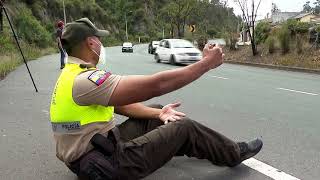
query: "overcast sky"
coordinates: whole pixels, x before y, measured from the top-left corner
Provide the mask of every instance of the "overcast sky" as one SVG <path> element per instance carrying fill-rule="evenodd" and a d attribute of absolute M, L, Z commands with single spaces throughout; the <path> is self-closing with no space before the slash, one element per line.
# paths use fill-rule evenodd
<path fill-rule="evenodd" d="M 272 3 L 275 3 L 281 11 L 285 12 L 298 12 L 302 11 L 303 7 L 303 6 L 307 0 L 261 0 L 261 4 L 259 9 L 258 12 L 259 19 L 264 18 L 267 14 L 271 12 Z M 238 15 L 242 14 L 241 11 L 241 10 L 238 6 L 234 1 L 235 0 L 224 0 L 228 2 L 228 6 L 231 7 L 235 8 L 234 9 L 235 14 Z M 251 0 L 248 0 L 248 5 L 251 5 Z M 312 2 L 310 3 L 313 7 L 313 2 L 316 0 L 310 0 Z M 260 1 L 258 0 L 253 0 L 257 3 Z M 241 1 L 243 0 L 239 0 Z"/>

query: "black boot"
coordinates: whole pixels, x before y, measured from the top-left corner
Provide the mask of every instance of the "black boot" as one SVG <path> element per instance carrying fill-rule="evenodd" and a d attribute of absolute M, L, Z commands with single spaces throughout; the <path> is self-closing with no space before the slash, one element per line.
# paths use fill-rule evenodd
<path fill-rule="evenodd" d="M 228 166 L 230 167 L 234 167 L 240 164 L 245 160 L 250 158 L 256 155 L 261 149 L 263 145 L 263 143 L 261 139 L 255 139 L 255 140 L 248 142 L 241 142 L 237 143 L 239 147 L 240 151 L 240 161 L 233 164 L 229 164 Z"/>
<path fill-rule="evenodd" d="M 261 139 L 258 138 L 254 140 L 249 142 L 243 142 L 237 143 L 240 149 L 240 160 L 241 162 L 254 156 L 262 149 L 263 143 Z"/>

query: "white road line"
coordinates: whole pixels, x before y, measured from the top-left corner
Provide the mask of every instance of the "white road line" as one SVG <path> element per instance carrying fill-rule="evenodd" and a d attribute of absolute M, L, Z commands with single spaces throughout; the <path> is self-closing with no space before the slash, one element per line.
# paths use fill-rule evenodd
<path fill-rule="evenodd" d="M 282 88 L 278 88 L 276 89 L 287 91 L 298 93 L 310 95 L 314 96 L 318 96 L 319 94 L 312 93 L 300 91 L 290 89 Z"/>
<path fill-rule="evenodd" d="M 221 79 L 228 80 L 229 78 L 219 76 L 215 76 L 209 75 L 209 77 L 218 78 L 216 79 Z"/>
<path fill-rule="evenodd" d="M 269 177 L 276 180 L 301 180 L 297 178 L 288 174 L 269 165 L 259 161 L 253 158 L 251 158 L 243 162 L 242 163 L 247 166 Z"/>

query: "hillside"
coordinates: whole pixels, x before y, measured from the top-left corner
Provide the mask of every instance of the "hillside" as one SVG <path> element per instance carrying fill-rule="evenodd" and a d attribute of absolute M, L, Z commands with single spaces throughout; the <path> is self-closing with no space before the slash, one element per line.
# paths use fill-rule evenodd
<path fill-rule="evenodd" d="M 87 17 L 93 21 L 98 27 L 106 29 L 111 32 L 111 36 L 104 39 L 105 45 L 110 46 L 119 44 L 126 40 L 125 23 L 127 18 L 129 40 L 137 43 L 139 39 L 144 43 L 164 37 L 174 37 L 190 39 L 219 37 L 226 36 L 230 32 L 235 31 L 237 27 L 239 20 L 233 13 L 233 9 L 227 7 L 218 0 L 201 0 L 203 1 L 195 0 L 64 0 L 67 23 L 83 17 Z M 59 20 L 64 20 L 63 5 L 63 0 L 11 0 L 6 2 L 5 6 L 10 16 L 21 43 L 28 59 L 33 59 L 44 54 L 55 52 L 55 23 Z M 9 72 L 22 62 L 18 52 L 7 20 L 4 17 L 4 30 L 0 34 L 0 77 L 4 77 Z M 196 30 L 193 34 L 188 31 L 188 24 L 196 25 Z"/>

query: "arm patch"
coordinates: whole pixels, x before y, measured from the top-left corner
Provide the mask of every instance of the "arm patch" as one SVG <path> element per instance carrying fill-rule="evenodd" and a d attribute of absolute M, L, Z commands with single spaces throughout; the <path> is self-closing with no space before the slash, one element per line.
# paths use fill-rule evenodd
<path fill-rule="evenodd" d="M 94 83 L 98 86 L 100 86 L 111 74 L 112 73 L 100 70 L 98 70 L 94 71 L 89 77 L 88 75 L 88 79 Z"/>

